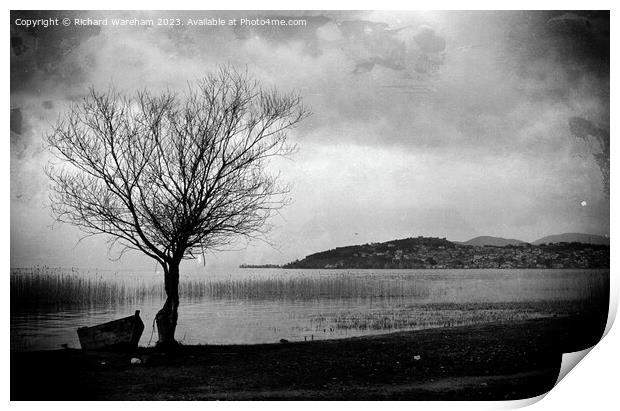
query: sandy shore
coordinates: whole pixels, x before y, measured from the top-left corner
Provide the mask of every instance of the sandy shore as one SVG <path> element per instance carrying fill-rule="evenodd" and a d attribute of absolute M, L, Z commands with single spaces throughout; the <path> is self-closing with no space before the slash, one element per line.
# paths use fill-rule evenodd
<path fill-rule="evenodd" d="M 84 353 L 78 349 L 21 353 L 11 353 L 11 400 L 57 399 L 62 400 L 236 400 L 260 399 L 359 400 L 399 399 L 408 400 L 491 400 L 520 399 L 540 395 L 553 387 L 559 372 L 562 353 L 584 349 L 596 343 L 604 330 L 604 319 L 557 317 L 510 323 L 500 323 L 395 333 L 376 336 L 324 341 L 236 346 L 183 346 L 176 353 L 163 354 L 153 349 L 141 348 L 133 354 L 103 353 Z M 131 357 L 140 358 L 142 364 L 130 364 Z"/>

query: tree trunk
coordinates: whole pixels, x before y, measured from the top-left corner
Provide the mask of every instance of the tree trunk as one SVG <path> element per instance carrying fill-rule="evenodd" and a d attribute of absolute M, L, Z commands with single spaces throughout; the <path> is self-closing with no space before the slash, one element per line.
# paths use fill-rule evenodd
<path fill-rule="evenodd" d="M 157 325 L 159 341 L 156 346 L 166 349 L 175 347 L 177 343 L 174 337 L 177 324 L 179 300 L 178 290 L 179 280 L 179 262 L 170 262 L 164 271 L 165 279 L 165 289 L 167 297 L 164 305 L 161 310 L 157 313 L 155 320 Z"/>

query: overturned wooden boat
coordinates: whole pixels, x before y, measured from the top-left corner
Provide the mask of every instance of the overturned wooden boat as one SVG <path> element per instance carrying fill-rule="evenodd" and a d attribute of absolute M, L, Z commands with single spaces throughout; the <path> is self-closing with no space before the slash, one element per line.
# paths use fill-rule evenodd
<path fill-rule="evenodd" d="M 80 327 L 77 331 L 81 346 L 83 350 L 99 350 L 103 349 L 118 350 L 127 350 L 136 348 L 144 329 L 144 325 L 139 315 L 140 311 L 136 310 L 135 315 L 90 327 Z"/>

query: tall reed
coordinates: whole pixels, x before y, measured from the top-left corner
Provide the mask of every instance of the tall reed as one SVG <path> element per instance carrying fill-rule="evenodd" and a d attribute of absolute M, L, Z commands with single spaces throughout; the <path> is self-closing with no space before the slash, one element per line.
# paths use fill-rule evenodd
<path fill-rule="evenodd" d="M 206 298 L 240 300 L 309 300 L 335 298 L 381 298 L 404 297 L 427 297 L 430 292 L 424 282 L 410 279 L 397 278 L 390 281 L 355 277 L 341 274 L 317 278 L 300 277 L 278 278 L 210 279 L 181 279 L 179 292 L 181 297 L 192 300 Z M 58 304 L 91 306 L 104 304 L 113 305 L 139 302 L 149 299 L 163 299 L 165 295 L 163 281 L 126 280 L 121 276 L 107 278 L 96 272 L 81 272 L 75 269 L 67 270 L 45 267 L 36 267 L 31 269 L 12 270 L 10 278 L 11 303 L 19 305 L 30 304 Z"/>

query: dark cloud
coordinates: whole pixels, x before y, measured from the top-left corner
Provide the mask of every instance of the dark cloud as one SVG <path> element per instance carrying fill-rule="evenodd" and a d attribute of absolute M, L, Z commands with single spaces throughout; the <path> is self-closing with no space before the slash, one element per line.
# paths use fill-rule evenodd
<path fill-rule="evenodd" d="M 597 86 L 579 92 L 594 94 L 600 98 L 604 98 L 605 90 L 608 90 L 609 72 L 609 12 L 578 12 L 573 13 L 555 12 L 528 13 L 518 19 L 518 23 L 507 35 L 506 50 L 513 53 L 503 55 L 506 63 L 514 67 L 513 73 L 536 82 L 538 86 L 538 97 L 543 99 L 546 94 L 550 99 L 566 101 L 569 97 L 569 91 L 579 89 L 584 82 L 597 83 Z"/>
<path fill-rule="evenodd" d="M 415 30 L 415 23 L 392 28 L 387 23 L 359 20 L 350 20 L 346 21 L 339 21 L 337 25 L 342 35 L 343 41 L 342 49 L 356 61 L 354 74 L 368 73 L 376 66 L 398 71 L 414 71 L 419 74 L 425 74 L 436 73 L 444 60 L 442 53 L 446 47 L 446 40 L 437 34 L 435 30 L 428 26 L 422 25 Z"/>
<path fill-rule="evenodd" d="M 419 47 L 422 52 L 427 53 L 438 53 L 444 51 L 446 47 L 446 40 L 438 35 L 432 28 L 426 26 L 422 26 L 418 31 L 413 38 Z"/>
<path fill-rule="evenodd" d="M 20 108 L 11 108 L 10 115 L 10 131 L 17 134 L 22 134 L 22 113 Z"/>
<path fill-rule="evenodd" d="M 591 121 L 578 117 L 572 117 L 568 120 L 571 133 L 576 137 L 584 140 L 592 151 L 592 155 L 596 162 L 600 171 L 605 192 L 609 195 L 610 185 L 610 134 L 608 130 L 597 126 Z"/>
<path fill-rule="evenodd" d="M 260 15 L 251 17 L 254 19 L 270 19 L 305 20 L 305 26 L 287 26 L 263 25 L 238 25 L 233 28 L 234 32 L 237 39 L 244 40 L 259 38 L 277 44 L 294 42 L 298 42 L 302 43 L 304 52 L 312 56 L 317 56 L 321 54 L 320 41 L 317 30 L 333 20 L 323 15 L 315 16 L 301 16 L 289 15 L 285 16 L 277 15 Z"/>
<path fill-rule="evenodd" d="M 97 26 L 72 26 L 28 27 L 14 24 L 17 17 L 25 19 L 60 18 L 72 18 L 76 17 L 76 12 L 34 11 L 11 11 L 11 91 L 20 91 L 28 88 L 29 83 L 38 76 L 53 77 L 54 81 L 73 82 L 84 78 L 84 70 L 88 68 L 77 65 L 68 65 L 64 64 L 68 55 L 78 47 L 85 40 L 100 33 L 101 28 Z"/>
<path fill-rule="evenodd" d="M 609 12 L 337 12 L 331 11 L 293 12 L 101 12 L 73 12 L 82 17 L 100 18 L 108 16 L 202 18 L 307 18 L 306 27 L 176 27 L 27 30 L 11 26 L 11 108 L 20 109 L 23 124 L 18 128 L 17 110 L 11 120 L 11 196 L 27 209 L 38 210 L 36 220 L 26 211 L 16 210 L 11 223 L 28 233 L 15 232 L 22 242 L 54 254 L 51 244 L 42 244 L 49 218 L 47 209 L 42 206 L 47 184 L 42 171 L 48 155 L 41 149 L 42 137 L 71 101 L 79 100 L 90 85 L 103 90 L 113 82 L 119 90 L 132 91 L 138 88 L 181 90 L 222 63 L 245 67 L 263 83 L 286 91 L 298 89 L 314 115 L 290 136 L 300 147 L 295 162 L 282 164 L 283 174 L 296 184 L 292 194 L 296 202 L 282 213 L 287 222 L 276 235 L 286 243 L 303 231 L 308 253 L 349 242 L 346 232 L 358 232 L 362 220 L 364 241 L 376 241 L 411 232 L 460 239 L 480 234 L 531 239 L 552 233 L 586 230 L 604 233 L 609 224 L 609 199 L 602 196 L 600 164 L 609 156 L 598 146 L 609 139 Z M 276 259 L 282 262 L 299 257 L 294 246 Z"/>
<path fill-rule="evenodd" d="M 565 34 L 579 38 L 591 36 L 592 30 L 592 22 L 587 17 L 571 12 L 550 18 L 547 22 L 547 24 L 551 29 L 552 31 L 561 34 Z"/>

